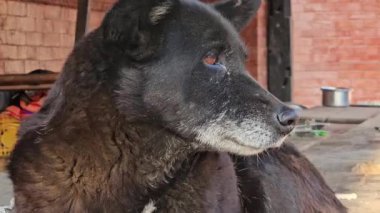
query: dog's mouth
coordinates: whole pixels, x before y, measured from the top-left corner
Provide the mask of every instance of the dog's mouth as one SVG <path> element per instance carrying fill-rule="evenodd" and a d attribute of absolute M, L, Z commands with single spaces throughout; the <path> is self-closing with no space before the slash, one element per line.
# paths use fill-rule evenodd
<path fill-rule="evenodd" d="M 254 145 L 249 145 L 240 141 L 236 137 L 226 136 L 221 140 L 225 143 L 230 143 L 234 145 L 236 150 L 232 150 L 229 152 L 239 153 L 237 154 L 246 155 L 253 155 L 258 154 L 269 148 L 276 148 L 281 147 L 281 146 L 284 142 L 288 136 L 289 135 L 285 135 L 276 140 L 272 142 L 266 143 L 266 145 L 262 147 L 258 147 Z M 230 149 L 233 146 L 229 146 Z"/>
<path fill-rule="evenodd" d="M 212 149 L 242 155 L 254 155 L 270 148 L 280 147 L 289 134 L 284 134 L 284 132 L 279 131 L 274 127 L 263 122 L 258 122 L 254 120 L 246 120 L 242 122 L 225 121 L 217 120 L 217 122 L 210 123 L 205 127 L 197 129 L 197 135 L 196 139 L 200 142 L 212 148 Z"/>

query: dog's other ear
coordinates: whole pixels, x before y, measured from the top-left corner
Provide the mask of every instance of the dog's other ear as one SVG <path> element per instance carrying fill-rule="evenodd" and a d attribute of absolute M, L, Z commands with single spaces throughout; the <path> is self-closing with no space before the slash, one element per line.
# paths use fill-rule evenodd
<path fill-rule="evenodd" d="M 248 24 L 251 19 L 256 13 L 260 6 L 261 2 L 261 0 L 229 0 L 217 3 L 216 3 L 212 6 L 218 11 L 225 17 L 234 25 L 237 30 L 241 30 L 247 24 Z"/>
<path fill-rule="evenodd" d="M 118 46 L 134 60 L 141 60 L 151 55 L 159 44 L 160 40 L 160 24 L 173 12 L 178 0 L 119 0 L 107 14 L 104 19 L 101 28 L 103 32 L 103 37 L 108 44 Z"/>

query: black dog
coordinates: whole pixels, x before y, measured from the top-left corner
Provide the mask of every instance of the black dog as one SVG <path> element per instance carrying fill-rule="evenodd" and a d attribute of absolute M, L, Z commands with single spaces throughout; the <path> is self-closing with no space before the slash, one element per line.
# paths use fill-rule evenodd
<path fill-rule="evenodd" d="M 314 178 L 300 176 L 293 179 L 258 177 L 254 175 L 277 170 L 262 170 L 257 172 L 255 167 L 247 168 L 250 173 L 242 173 L 240 167 L 235 174 L 234 161 L 226 152 L 242 155 L 254 155 L 268 148 L 280 146 L 294 126 L 297 114 L 259 86 L 245 71 L 245 50 L 236 30 L 245 25 L 258 8 L 258 1 L 252 0 L 225 2 L 211 6 L 196 1 L 182 0 L 119 0 L 106 16 L 101 26 L 85 38 L 76 46 L 66 62 L 62 74 L 52 89 L 41 111 L 28 120 L 21 128 L 19 141 L 12 155 L 9 170 L 14 186 L 17 212 L 215 212 L 270 211 L 289 205 L 297 205 L 287 212 L 318 210 L 319 205 L 328 205 L 330 209 L 338 211 L 343 209 L 338 201 L 316 200 L 317 206 L 297 206 L 305 204 L 297 193 L 304 187 L 291 189 L 281 188 L 278 195 L 264 186 L 267 181 L 279 182 L 282 188 L 288 181 L 308 179 L 317 181 L 314 185 L 325 189 L 314 191 L 307 187 L 306 194 L 327 193 L 326 197 L 336 199 L 310 164 L 305 172 Z M 255 157 L 244 158 L 234 157 L 236 167 L 249 166 Z M 289 176 L 281 165 L 286 158 L 275 157 L 272 164 L 269 158 L 268 165 L 278 166 L 278 171 Z M 275 196 L 253 205 L 249 202 L 257 193 L 261 196 Z M 290 204 L 287 200 L 277 201 L 287 195 L 298 202 Z M 278 205 L 278 208 L 264 208 L 259 205 Z M 240 195 L 237 181 L 242 182 Z"/>

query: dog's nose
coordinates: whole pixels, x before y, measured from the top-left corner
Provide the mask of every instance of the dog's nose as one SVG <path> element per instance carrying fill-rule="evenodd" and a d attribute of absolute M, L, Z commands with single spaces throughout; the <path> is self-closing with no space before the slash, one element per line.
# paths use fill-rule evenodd
<path fill-rule="evenodd" d="M 289 108 L 287 108 L 283 110 L 277 115 L 277 118 L 281 126 L 288 128 L 290 127 L 294 127 L 295 123 L 299 120 L 299 114 L 297 110 Z"/>

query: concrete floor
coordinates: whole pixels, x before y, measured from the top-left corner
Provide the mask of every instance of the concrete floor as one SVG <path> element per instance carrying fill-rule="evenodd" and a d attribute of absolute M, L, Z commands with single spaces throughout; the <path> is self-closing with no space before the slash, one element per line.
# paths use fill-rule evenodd
<path fill-rule="evenodd" d="M 376 213 L 380 212 L 380 132 L 378 127 L 380 127 L 380 112 L 370 117 L 362 123 L 357 125 L 333 124 L 325 128 L 330 131 L 330 136 L 325 138 L 290 138 L 296 145 L 309 159 L 317 167 L 333 190 L 338 194 L 348 195 L 354 199 L 340 199 L 351 213 Z"/>
<path fill-rule="evenodd" d="M 378 128 L 380 125 L 380 113 L 365 118 L 363 123 L 359 124 L 332 124 L 325 127 L 330 133 L 329 137 L 319 138 L 291 137 L 290 139 L 315 165 L 318 168 L 334 191 L 344 196 L 349 195 L 349 197 L 355 195 L 352 200 L 345 199 L 341 199 L 344 204 L 349 208 L 349 212 L 356 213 L 376 213 L 380 212 L 380 132 Z M 12 195 L 12 187 L 6 173 L 0 171 L 0 205 L 8 205 Z M 342 113 L 352 114 L 349 110 L 343 111 Z M 312 116 L 309 112 L 308 116 Z"/>
<path fill-rule="evenodd" d="M 11 182 L 8 177 L 8 176 L 9 175 L 4 172 L 0 172 L 0 206 L 9 205 L 11 199 L 13 195 L 13 191 L 12 187 Z"/>

